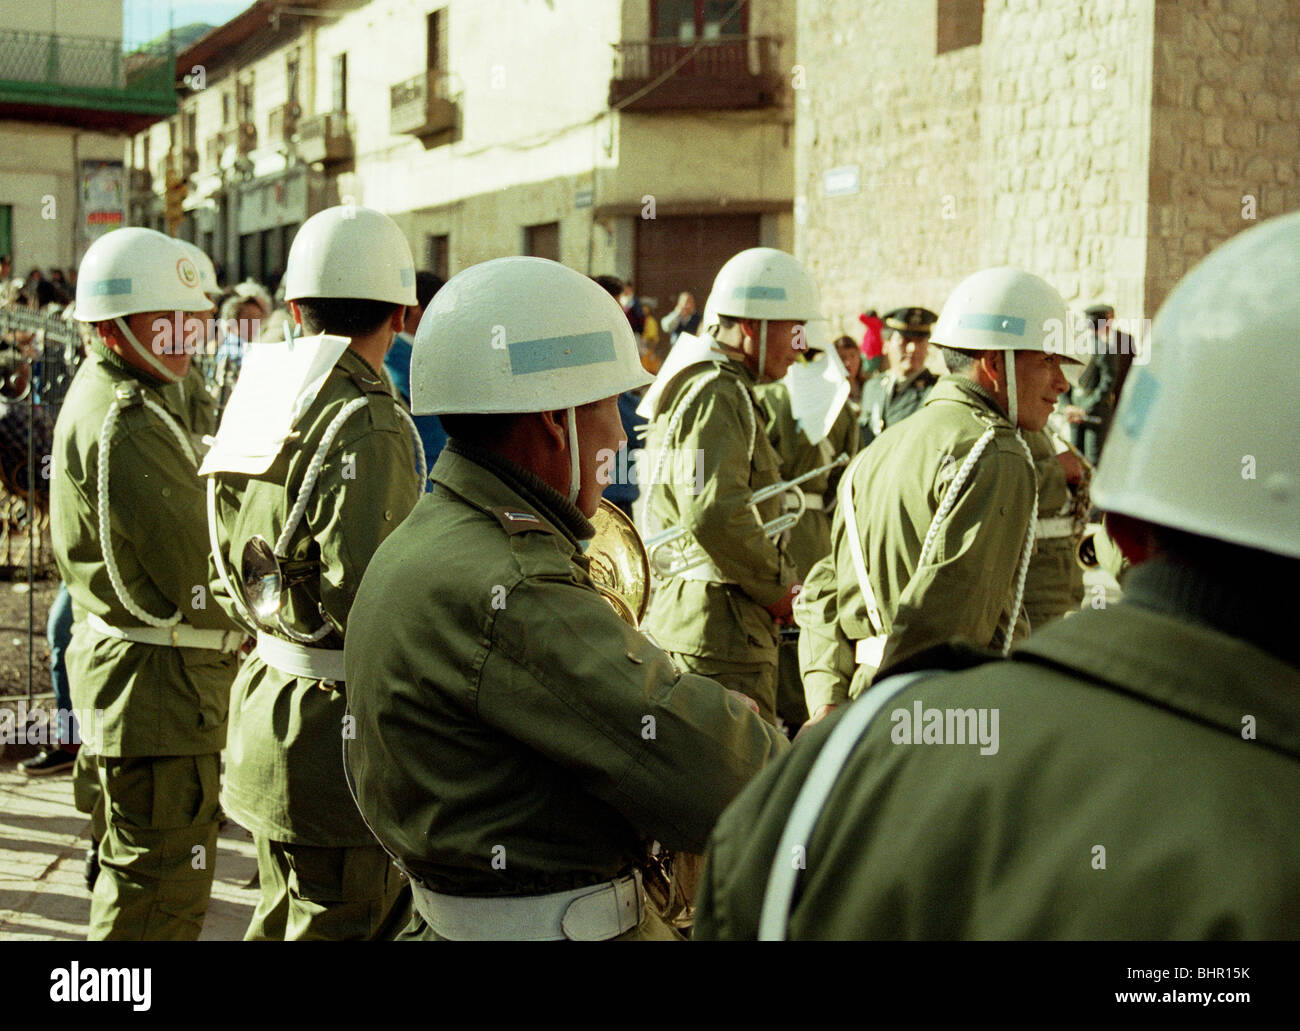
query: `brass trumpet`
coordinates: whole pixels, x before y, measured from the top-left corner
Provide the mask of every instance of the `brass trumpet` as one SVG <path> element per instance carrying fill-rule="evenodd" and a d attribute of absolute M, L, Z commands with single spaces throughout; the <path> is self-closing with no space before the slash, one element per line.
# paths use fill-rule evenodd
<path fill-rule="evenodd" d="M 677 526 L 654 535 L 644 541 L 651 572 L 658 578 L 668 578 L 709 561 L 709 557 L 702 547 L 689 540 L 690 532 L 686 527 Z M 806 509 L 806 501 L 799 484 L 849 463 L 850 456 L 842 454 L 831 462 L 789 480 L 778 482 L 753 492 L 749 505 L 757 512 L 757 506 L 773 498 L 789 493 L 795 497 L 794 507 L 788 509 L 762 525 L 766 535 L 773 540 L 798 523 Z"/>

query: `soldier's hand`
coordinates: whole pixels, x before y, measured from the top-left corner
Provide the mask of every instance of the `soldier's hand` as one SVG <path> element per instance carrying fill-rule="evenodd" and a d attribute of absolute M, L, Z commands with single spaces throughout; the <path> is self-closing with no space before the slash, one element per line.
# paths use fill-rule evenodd
<path fill-rule="evenodd" d="M 792 607 L 794 599 L 802 589 L 802 584 L 793 584 L 781 599 L 766 608 L 779 626 L 793 625 L 793 616 Z"/>
<path fill-rule="evenodd" d="M 1081 407 L 1074 405 L 1069 405 L 1064 408 L 1064 413 L 1068 421 L 1075 424 L 1080 423 L 1087 417 L 1085 412 Z"/>
<path fill-rule="evenodd" d="M 738 691 L 731 689 L 725 689 L 727 694 L 739 700 L 756 715 L 760 715 L 760 710 L 757 702 L 748 696 Z"/>
<path fill-rule="evenodd" d="M 820 706 L 807 722 L 804 723 L 794 738 L 795 743 L 812 727 L 821 721 L 825 718 L 839 706 L 835 704 L 828 704 Z"/>
<path fill-rule="evenodd" d="M 1073 453 L 1066 451 L 1055 455 L 1065 471 L 1068 484 L 1077 484 L 1082 480 L 1084 473 L 1083 465 Z"/>

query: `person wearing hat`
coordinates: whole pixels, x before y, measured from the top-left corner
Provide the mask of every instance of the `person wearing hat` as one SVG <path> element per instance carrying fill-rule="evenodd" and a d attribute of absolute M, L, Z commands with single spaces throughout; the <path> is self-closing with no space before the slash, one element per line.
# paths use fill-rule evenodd
<path fill-rule="evenodd" d="M 652 524 L 661 529 L 685 528 L 677 550 L 691 560 L 657 585 L 644 626 L 681 668 L 713 678 L 755 700 L 763 717 L 775 723 L 779 625 L 788 624 L 799 578 L 783 548 L 761 526 L 781 512 L 780 497 L 751 508 L 753 492 L 780 481 L 780 460 L 765 432 L 754 389 L 757 382 L 781 380 L 804 344 L 803 323 L 821 317 L 817 284 L 795 258 L 779 250 L 759 247 L 735 254 L 717 274 L 702 322 L 704 337 L 681 336 L 638 411 L 650 420 L 645 459 L 649 471 L 647 513 Z"/>
<path fill-rule="evenodd" d="M 864 447 L 872 442 L 885 428 L 898 422 L 917 411 L 939 378 L 926 367 L 931 331 L 938 316 L 921 306 L 896 309 L 888 313 L 883 320 L 884 331 L 883 352 L 889 365 L 883 374 L 875 376 L 864 385 L 861 402 L 862 442 Z"/>
<path fill-rule="evenodd" d="M 1291 613 L 1258 587 L 1268 579 L 1289 584 L 1300 571 L 1300 465 L 1295 448 L 1300 369 L 1291 357 L 1300 324 L 1300 212 L 1262 223 L 1235 236 L 1182 278 L 1155 319 L 1150 361 L 1125 388 L 1093 491 L 1112 534 L 1133 563 L 1121 603 L 1056 622 L 998 662 L 976 653 L 917 656 L 914 676 L 890 678 L 808 735 L 783 763 L 759 776 L 721 820 L 712 840 L 695 929 L 707 938 L 1294 939 L 1300 936 L 1300 826 L 1293 816 L 1300 787 L 1300 658 Z M 1000 715 L 988 744 L 925 745 L 906 719 L 919 710 Z M 1245 344 L 1270 369 L 1269 378 L 1235 385 L 1221 377 L 1219 356 Z M 1226 401 L 1209 427 L 1199 402 L 1212 391 Z M 1249 311 L 1250 318 L 1224 325 L 1224 311 Z M 791 851 L 806 856 L 806 869 L 788 870 Z"/>
<path fill-rule="evenodd" d="M 416 295 L 413 259 L 404 235 L 390 217 L 367 207 L 343 204 L 308 218 L 290 245 L 285 280 L 290 311 L 304 336 L 250 345 L 216 440 L 200 472 L 209 478 L 214 594 L 257 638 L 233 687 L 223 807 L 255 837 L 261 895 L 245 940 L 390 938 L 407 922 L 409 894 L 352 803 L 342 768 L 342 736 L 348 733 L 342 644 L 361 577 L 376 548 L 410 511 L 421 491 L 424 461 L 417 431 L 380 374 L 383 358 Z"/>
<path fill-rule="evenodd" d="M 784 546 L 800 582 L 816 562 L 831 550 L 831 522 L 828 508 L 844 466 L 831 467 L 837 457 L 857 454 L 859 427 L 849 403 L 851 383 L 829 344 L 829 329 L 826 320 L 813 320 L 805 325 L 806 354 L 779 381 L 756 384 L 755 393 L 764 417 L 766 432 L 780 459 L 780 479 L 793 480 L 816 470 L 826 470 L 798 485 L 803 495 L 804 512 L 784 536 Z M 778 662 L 777 715 L 792 735 L 808 718 L 799 671 L 797 643 L 788 632 L 781 641 Z"/>
<path fill-rule="evenodd" d="M 595 588 L 594 563 L 583 554 L 604 485 L 600 465 L 624 440 L 617 398 L 648 383 L 630 326 L 618 303 L 589 278 L 546 259 L 512 256 L 474 265 L 451 278 L 425 313 L 413 344 L 412 410 L 440 415 L 450 438 L 432 472 L 434 488 L 374 554 L 357 593 L 344 650 L 354 737 L 344 740 L 360 812 L 411 881 L 417 915 L 405 936 L 465 940 L 597 940 L 677 937 L 647 903 L 641 873 L 652 839 L 675 851 L 699 852 L 717 816 L 748 779 L 787 747 L 782 736 L 718 683 L 677 669 L 667 655 L 620 617 Z"/>
<path fill-rule="evenodd" d="M 1058 293 L 1041 278 L 1011 267 L 978 271 L 961 282 L 947 301 L 935 331 L 950 373 L 939 380 L 922 409 L 903 426 L 890 427 L 850 465 L 840 480 L 832 534 L 832 552 L 810 572 L 796 608 L 800 634 L 800 664 L 809 711 L 814 722 L 863 691 L 877 673 L 951 637 L 1004 651 L 1028 630 L 1021 608 L 1027 565 L 1033 552 L 1037 490 L 1035 463 L 1021 433 L 1042 429 L 1067 383 L 1060 363 L 1073 360 L 1066 306 Z"/>
<path fill-rule="evenodd" d="M 1092 357 L 1072 393 L 1065 415 L 1071 426 L 1072 442 L 1092 464 L 1096 465 L 1109 430 L 1118 397 L 1134 358 L 1134 342 L 1131 336 L 1116 329 L 1114 308 L 1106 303 L 1086 308 L 1085 315 L 1092 326 L 1094 348 Z"/>
<path fill-rule="evenodd" d="M 100 872 L 94 885 L 88 934 L 91 939 L 193 940 L 199 936 L 210 895 L 217 846 L 219 754 L 225 744 L 228 696 L 243 635 L 208 595 L 204 497 L 198 474 L 202 427 L 196 427 L 177 387 L 191 366 L 184 342 L 193 316 L 211 309 L 194 263 L 174 241 L 151 229 L 121 228 L 105 235 L 88 248 L 77 282 L 76 317 L 95 330 L 88 355 L 75 376 L 55 427 L 50 529 L 56 562 L 72 599 L 74 630 L 66 658 L 74 708 L 98 717 L 81 723 L 82 759 L 93 769 L 95 785 L 78 785 L 79 807 L 93 812 Z"/>

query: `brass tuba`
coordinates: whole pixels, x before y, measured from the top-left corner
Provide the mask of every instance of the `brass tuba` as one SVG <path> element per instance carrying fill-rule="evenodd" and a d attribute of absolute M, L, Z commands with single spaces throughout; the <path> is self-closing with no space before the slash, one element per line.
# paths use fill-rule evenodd
<path fill-rule="evenodd" d="M 646 550 L 633 523 L 622 510 L 604 498 L 591 521 L 597 532 L 586 545 L 585 554 L 589 562 L 589 572 L 597 589 L 623 620 L 634 628 L 638 627 L 648 608 L 650 569 Z"/>

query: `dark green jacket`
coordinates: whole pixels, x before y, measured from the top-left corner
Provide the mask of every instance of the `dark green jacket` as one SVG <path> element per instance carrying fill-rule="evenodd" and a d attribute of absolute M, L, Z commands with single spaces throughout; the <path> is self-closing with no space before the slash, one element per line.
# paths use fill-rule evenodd
<path fill-rule="evenodd" d="M 229 693 L 237 662 L 235 653 L 195 648 L 175 648 L 118 640 L 91 630 L 84 621 L 91 612 L 115 628 L 143 627 L 117 597 L 106 571 L 98 520 L 100 434 L 110 407 L 121 406 L 111 434 L 109 478 L 112 549 L 128 594 L 135 604 L 161 619 L 180 608 L 183 622 L 199 629 L 232 630 L 232 622 L 208 594 L 208 546 L 203 488 L 194 465 L 157 414 L 132 400 L 118 401 L 118 389 L 154 400 L 184 430 L 196 455 L 202 455 L 199 437 L 211 427 L 191 425 L 192 411 L 178 385 L 165 386 L 98 346 L 82 364 L 68 392 L 55 428 L 53 481 L 51 487 L 51 533 L 56 562 L 72 597 L 75 628 L 67 659 L 74 708 L 103 711 L 102 740 L 92 740 L 95 726 L 83 726 L 83 737 L 94 752 L 112 757 L 206 754 L 220 751 L 225 742 Z"/>
<path fill-rule="evenodd" d="M 236 575 L 245 544 L 254 534 L 274 543 L 282 530 L 304 476 L 329 423 L 348 402 L 365 394 L 369 402 L 347 419 L 328 452 L 302 522 L 287 548 L 290 560 L 319 562 L 319 574 L 291 591 L 284 622 L 304 634 L 321 625 L 321 606 L 334 625 L 345 628 L 365 569 L 377 547 L 411 510 L 420 492 L 410 429 L 396 410 L 399 403 L 373 369 L 351 349 L 339 359 L 312 404 L 294 426 L 299 436 L 288 443 L 266 473 L 256 477 L 219 473 L 218 534 L 230 571 Z M 222 800 L 227 811 L 247 828 L 272 840 L 336 847 L 374 844 L 347 790 L 341 760 L 346 702 L 342 687 L 294 676 L 266 665 L 256 649 L 244 663 L 231 693 L 231 725 Z M 316 647 L 342 648 L 342 635 L 332 631 Z"/>
<path fill-rule="evenodd" d="M 885 626 L 874 626 L 867 613 L 848 542 L 844 513 L 837 506 L 832 523 L 832 553 L 814 565 L 794 610 L 801 630 L 800 661 L 809 711 L 856 696 L 867 683 L 857 672 L 853 647 L 856 640 L 888 634 L 881 669 L 956 636 L 981 646 L 1000 645 L 1008 633 L 1023 634 L 1029 629 L 1011 613 L 1017 570 L 1033 508 L 1035 473 L 1008 420 L 989 395 L 964 377 L 943 376 L 921 410 L 904 424 L 888 428 L 844 473 L 852 478 L 855 514 L 868 576 Z M 962 463 L 988 428 L 996 431 L 940 526 L 925 565 L 917 568 L 923 541 Z"/>
<path fill-rule="evenodd" d="M 893 377 L 886 373 L 872 377 L 864 386 L 862 391 L 860 425 L 862 447 L 867 446 L 887 428 L 896 424 L 919 410 L 925 402 L 940 377 L 924 367 L 910 381 L 895 387 Z"/>
<path fill-rule="evenodd" d="M 1083 572 L 1076 559 L 1076 540 L 1074 536 L 1040 536 L 1036 540 L 1026 577 L 1024 604 L 1031 632 L 1037 631 L 1052 621 L 1078 609 L 1084 595 Z M 1057 457 L 1056 444 L 1044 430 L 1023 435 L 1034 457 L 1038 480 L 1038 518 L 1042 529 L 1042 520 L 1058 520 L 1069 517 L 1073 495 L 1063 467 Z"/>
<path fill-rule="evenodd" d="M 1084 611 L 1034 634 L 1006 660 L 920 680 L 886 703 L 850 756 L 807 847 L 789 931 L 794 938 L 1168 939 L 1300 937 L 1300 825 L 1294 816 L 1300 791 L 1300 664 L 1291 659 L 1209 626 L 1202 615 L 1177 614 L 1168 600 L 1183 591 L 1178 572 L 1137 566 L 1130 575 L 1128 600 L 1103 611 Z M 694 929 L 699 938 L 753 938 L 777 841 L 810 765 L 850 706 L 811 731 L 785 760 L 761 774 L 722 817 L 710 843 Z M 987 755 L 977 745 L 902 743 L 900 710 L 913 711 L 918 702 L 926 709 L 985 709 L 999 713 L 998 749 Z"/>
<path fill-rule="evenodd" d="M 678 850 L 700 852 L 719 813 L 758 769 L 785 750 L 783 737 L 709 679 L 677 672 L 666 655 L 619 618 L 593 587 L 578 539 L 593 532 L 577 510 L 530 473 L 452 439 L 435 464 L 432 490 L 376 553 L 360 586 L 346 638 L 347 690 L 357 734 L 348 747 L 361 808 L 382 844 L 434 891 L 459 895 L 516 895 L 566 890 L 611 879 L 644 858 L 649 838 Z"/>

